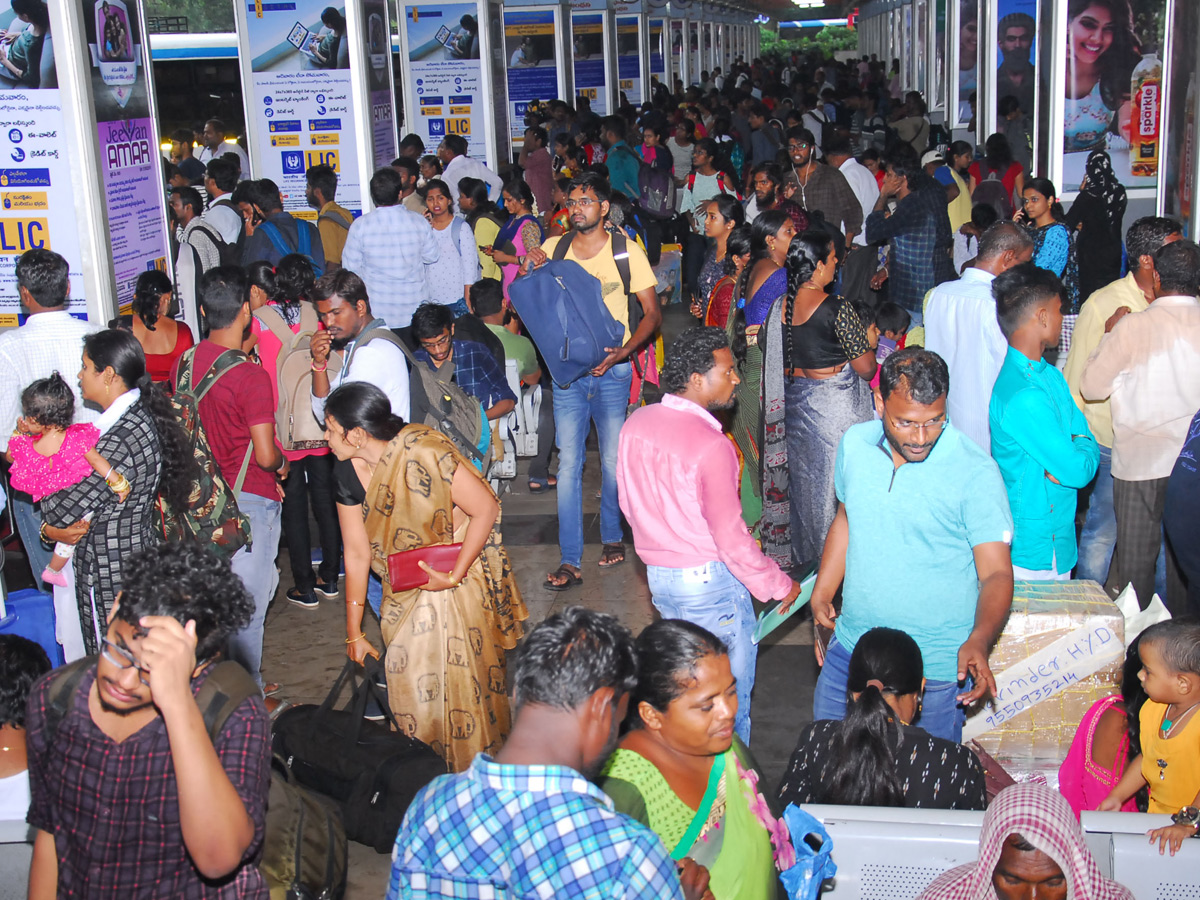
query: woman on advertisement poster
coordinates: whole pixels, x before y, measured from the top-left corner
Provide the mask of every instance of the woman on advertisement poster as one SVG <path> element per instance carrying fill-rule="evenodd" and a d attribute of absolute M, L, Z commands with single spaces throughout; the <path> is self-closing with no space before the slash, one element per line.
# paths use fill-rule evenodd
<path fill-rule="evenodd" d="M 973 111 L 970 105 L 970 97 L 977 91 L 978 81 L 978 0 L 960 0 L 958 98 L 960 120 L 965 122 L 973 118 Z"/>
<path fill-rule="evenodd" d="M 1064 154 L 1107 147 L 1108 135 L 1116 133 L 1118 122 L 1128 122 L 1131 75 L 1140 58 L 1138 39 L 1134 32 L 1133 13 L 1129 0 L 1071 0 L 1068 7 L 1064 144 Z"/>

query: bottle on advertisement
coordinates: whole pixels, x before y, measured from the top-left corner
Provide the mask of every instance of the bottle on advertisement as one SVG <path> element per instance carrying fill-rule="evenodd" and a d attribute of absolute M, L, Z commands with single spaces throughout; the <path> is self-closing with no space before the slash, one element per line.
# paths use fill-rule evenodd
<path fill-rule="evenodd" d="M 1152 49 L 1146 53 L 1134 69 L 1131 78 L 1132 113 L 1130 151 L 1131 176 L 1156 177 L 1158 172 L 1160 119 L 1162 80 L 1162 64 Z"/>

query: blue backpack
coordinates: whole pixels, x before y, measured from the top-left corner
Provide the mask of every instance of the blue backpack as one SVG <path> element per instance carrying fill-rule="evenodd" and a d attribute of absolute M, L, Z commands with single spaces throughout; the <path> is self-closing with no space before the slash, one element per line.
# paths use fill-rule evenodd
<path fill-rule="evenodd" d="M 324 274 L 324 267 L 319 266 L 311 254 L 311 237 L 309 229 L 305 227 L 306 222 L 297 219 L 297 247 L 289 246 L 283 234 L 277 226 L 269 222 L 262 222 L 256 227 L 266 235 L 281 257 L 296 253 L 307 258 L 313 266 L 315 276 L 319 278 Z"/>
<path fill-rule="evenodd" d="M 554 382 L 561 386 L 567 386 L 585 376 L 608 356 L 605 348 L 621 346 L 624 342 L 624 328 L 610 313 L 604 303 L 599 280 L 573 261 L 552 259 L 510 285 L 510 300 L 546 362 Z"/>

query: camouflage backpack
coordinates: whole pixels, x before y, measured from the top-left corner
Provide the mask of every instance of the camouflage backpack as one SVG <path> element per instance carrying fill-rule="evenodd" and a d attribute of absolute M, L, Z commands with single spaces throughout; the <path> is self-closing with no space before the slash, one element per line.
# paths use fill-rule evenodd
<path fill-rule="evenodd" d="M 171 399 L 177 420 L 189 439 L 196 470 L 189 497 L 188 509 L 174 510 L 159 496 L 158 503 L 164 537 L 169 541 L 196 540 L 224 559 L 229 559 L 240 549 L 251 544 L 250 522 L 238 509 L 236 494 L 241 490 L 253 452 L 253 442 L 248 444 L 236 481 L 231 489 L 217 465 L 199 415 L 199 402 L 223 374 L 238 365 L 250 362 L 246 354 L 239 350 L 227 350 L 220 354 L 198 385 L 193 383 L 194 347 L 181 356 L 175 393 Z"/>

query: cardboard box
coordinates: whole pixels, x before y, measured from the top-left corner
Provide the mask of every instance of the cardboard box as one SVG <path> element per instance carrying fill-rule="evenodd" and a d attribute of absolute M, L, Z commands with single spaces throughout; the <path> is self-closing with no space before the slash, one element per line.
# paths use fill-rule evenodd
<path fill-rule="evenodd" d="M 1004 672 L 1011 673 L 997 700 L 968 710 L 968 724 L 980 716 L 992 719 L 992 727 L 974 739 L 1020 779 L 1020 772 L 1054 772 L 1065 758 L 1080 721 L 1092 704 L 1119 689 L 1124 656 L 1124 617 L 1098 583 L 1091 581 L 1065 582 L 1017 582 L 1010 616 L 990 657 L 990 668 L 999 680 Z M 1085 676 L 1078 673 L 1098 660 L 1105 661 L 1099 670 Z"/>

